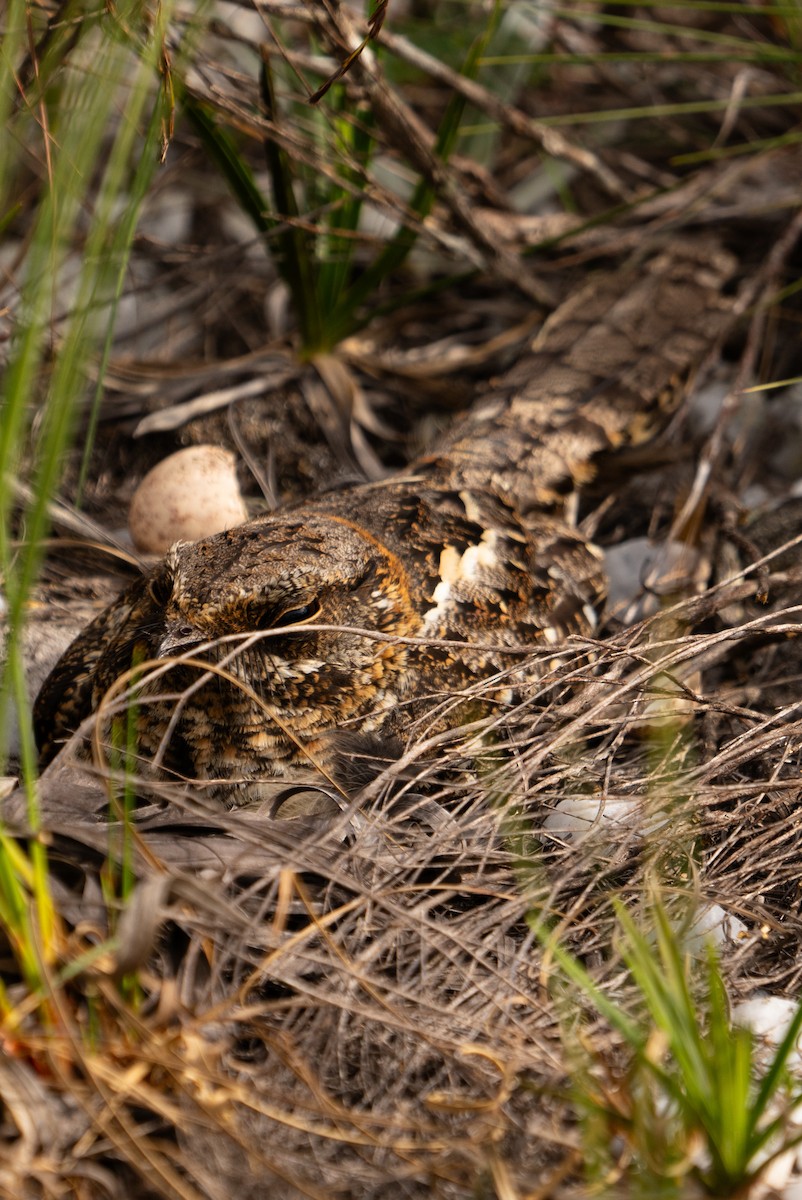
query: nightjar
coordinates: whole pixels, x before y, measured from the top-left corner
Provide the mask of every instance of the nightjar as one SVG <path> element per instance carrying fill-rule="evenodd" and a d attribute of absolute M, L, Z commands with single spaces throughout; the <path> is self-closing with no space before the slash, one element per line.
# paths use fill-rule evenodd
<path fill-rule="evenodd" d="M 135 753 L 168 774 L 200 780 L 216 800 L 237 805 L 259 797 L 260 781 L 292 776 L 311 765 L 336 779 L 344 777 L 342 748 L 360 738 L 400 743 L 414 715 L 473 683 L 512 666 L 525 651 L 557 642 L 570 631 L 591 631 L 606 591 L 602 555 L 565 518 L 566 498 L 591 476 L 595 455 L 647 439 L 659 428 L 732 320 L 733 302 L 726 293 L 735 263 L 714 241 L 688 239 L 629 268 L 596 276 L 551 315 L 525 354 L 481 397 L 432 452 L 381 483 L 343 487 L 194 544 L 176 544 L 158 566 L 135 582 L 77 638 L 46 680 L 34 706 L 35 729 L 44 764 L 89 715 L 101 708 L 100 738 L 107 740 L 108 712 L 136 679 Z"/>

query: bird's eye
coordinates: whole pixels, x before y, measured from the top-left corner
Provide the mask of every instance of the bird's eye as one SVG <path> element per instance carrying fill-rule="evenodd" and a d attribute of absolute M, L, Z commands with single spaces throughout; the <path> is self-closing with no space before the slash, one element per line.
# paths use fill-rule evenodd
<path fill-rule="evenodd" d="M 306 604 L 283 612 L 274 623 L 273 627 L 282 627 L 294 624 L 302 623 L 315 617 L 320 611 L 318 602 L 315 599 Z"/>
<path fill-rule="evenodd" d="M 170 598 L 173 588 L 173 580 L 170 574 L 167 570 L 158 570 L 150 579 L 147 584 L 147 592 L 151 599 L 156 605 L 161 606 L 166 605 Z"/>
<path fill-rule="evenodd" d="M 311 620 L 320 612 L 320 606 L 316 599 L 304 604 L 282 611 L 277 617 L 275 608 L 263 613 L 256 622 L 257 628 L 265 630 L 274 629 L 301 623 Z"/>

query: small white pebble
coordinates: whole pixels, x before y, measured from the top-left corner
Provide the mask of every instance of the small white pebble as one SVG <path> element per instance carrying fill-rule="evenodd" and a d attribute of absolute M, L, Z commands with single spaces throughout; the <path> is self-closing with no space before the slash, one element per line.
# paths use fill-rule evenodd
<path fill-rule="evenodd" d="M 551 834 L 576 844 L 581 841 L 589 834 L 603 828 L 609 833 L 616 828 L 626 831 L 631 826 L 638 808 L 637 801 L 604 801 L 600 796 L 562 799 L 543 821 L 543 828 Z"/>
<path fill-rule="evenodd" d="M 628 625 L 660 610 L 660 596 L 671 591 L 673 583 L 677 590 L 686 588 L 691 584 L 699 563 L 699 553 L 682 542 L 655 543 L 647 537 L 634 537 L 605 550 L 604 559 L 608 582 L 607 610 Z"/>
<path fill-rule="evenodd" d="M 758 992 L 750 999 L 733 1006 L 732 1021 L 734 1025 L 750 1029 L 757 1039 L 757 1057 L 762 1073 L 766 1071 L 777 1048 L 784 1037 L 797 1010 L 799 1001 Z M 784 1200 L 802 1200 L 802 1153 L 797 1145 L 779 1154 L 768 1165 L 749 1192 L 750 1199 L 759 1200 L 780 1197 Z M 787 1122 L 781 1134 L 775 1135 L 758 1153 L 752 1163 L 754 1168 L 781 1149 L 783 1143 L 799 1135 L 802 1125 L 802 1105 L 797 1104 L 787 1116 Z M 802 1059 L 799 1040 L 786 1061 L 795 1094 L 799 1094 Z M 782 1091 L 770 1103 L 767 1119 L 777 1116 L 786 1097 Z"/>
<path fill-rule="evenodd" d="M 789 1180 L 782 1192 L 782 1200 L 802 1200 L 802 1179 L 798 1176 Z"/>
<path fill-rule="evenodd" d="M 177 540 L 192 542 L 240 524 L 249 517 L 237 480 L 234 455 L 229 451 L 213 445 L 198 445 L 181 450 L 158 463 L 144 478 L 133 496 L 129 512 L 129 527 L 133 541 L 140 551 L 163 555 Z"/>
<path fill-rule="evenodd" d="M 732 1008 L 732 1024 L 751 1030 L 754 1035 L 768 1047 L 776 1048 L 784 1037 L 799 1006 L 799 1002 L 790 998 L 761 994 L 757 994 L 748 1000 L 739 1003 Z M 789 1065 L 792 1069 L 798 1071 L 802 1065 L 800 1054 L 800 1046 L 798 1040 L 797 1048 L 790 1056 Z"/>
<path fill-rule="evenodd" d="M 545 818 L 542 827 L 544 832 L 566 843 L 577 845 L 590 835 L 608 845 L 621 844 L 635 833 L 640 839 L 658 834 L 668 821 L 666 814 L 660 810 L 654 811 L 637 798 L 613 800 L 598 794 L 594 796 L 567 798 L 560 800 Z"/>
<path fill-rule="evenodd" d="M 720 951 L 725 945 L 739 942 L 748 936 L 747 926 L 737 917 L 716 904 L 711 904 L 704 907 L 698 914 L 683 938 L 683 947 L 688 953 L 697 954 L 703 950 L 705 945 L 710 944 Z"/>

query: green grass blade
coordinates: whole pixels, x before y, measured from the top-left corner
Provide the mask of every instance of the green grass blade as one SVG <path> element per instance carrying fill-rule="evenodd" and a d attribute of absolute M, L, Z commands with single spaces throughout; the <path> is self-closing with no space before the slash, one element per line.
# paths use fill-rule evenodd
<path fill-rule="evenodd" d="M 358 231 L 364 200 L 363 184 L 375 147 L 371 113 L 367 106 L 350 117 L 344 110 L 334 123 L 336 151 L 344 186 L 342 196 L 331 208 L 326 225 L 326 230 L 320 239 L 318 284 L 322 322 L 328 331 L 332 316 L 339 308 L 354 271 L 354 259 L 359 246 Z M 315 109 L 315 115 L 322 120 L 325 116 L 325 110 Z M 343 88 L 332 89 L 342 102 Z M 327 342 L 332 337 L 327 332 Z"/>
<path fill-rule="evenodd" d="M 259 233 L 264 234 L 274 228 L 276 222 L 268 216 L 269 204 L 257 186 L 253 174 L 228 131 L 216 121 L 209 109 L 189 93 L 184 93 L 181 100 L 182 111 L 189 119 L 196 131 L 208 156 L 216 166 L 227 183 L 239 207 L 252 222 Z"/>
<path fill-rule="evenodd" d="M 22 774 L 28 798 L 28 819 L 34 834 L 38 828 L 35 749 L 27 708 L 21 637 L 26 601 L 41 564 L 43 538 L 48 527 L 48 502 L 59 484 L 65 451 L 72 438 L 87 383 L 87 367 L 103 337 L 102 322 L 105 313 L 107 346 L 139 206 L 158 161 L 163 108 L 159 98 L 155 101 L 169 6 L 162 5 L 143 37 L 129 34 L 140 14 L 134 9 L 119 12 L 119 21 L 85 16 L 80 2 L 65 9 L 70 37 L 45 39 L 45 77 L 51 85 L 46 94 L 41 89 L 43 75 L 35 75 L 31 91 L 12 118 L 18 147 L 24 145 L 32 109 L 46 141 L 42 158 L 47 167 L 30 237 L 3 395 L 4 419 L 0 426 L 0 559 L 8 610 L 7 663 L 0 704 L 13 697 L 19 716 Z M 0 905 L 21 968 L 32 990 L 48 994 L 39 966 L 54 960 L 58 925 L 49 891 L 48 867 L 44 844 L 34 835 L 24 861 L 7 837 L 0 844 Z M 17 499 L 12 485 L 24 449 L 31 445 L 34 459 L 32 497 L 24 513 L 25 540 L 18 548 L 11 539 L 11 517 Z M 53 347 L 52 314 L 62 306 L 58 299 L 67 269 L 80 251 L 81 266 L 77 294 L 68 319 L 59 326 L 52 366 L 44 367 Z M 35 438 L 28 432 L 34 410 L 39 420 Z M 17 163 L 8 156 L 9 188 Z M 119 197 L 126 197 L 121 218 Z M 71 57 L 57 61 L 67 48 Z"/>
<path fill-rule="evenodd" d="M 609 1000 L 581 963 L 559 944 L 559 929 L 551 926 L 533 912 L 527 916 L 527 923 L 545 950 L 557 963 L 571 983 L 575 984 L 588 998 L 597 1010 L 624 1039 L 631 1048 L 639 1052 L 643 1049 L 645 1038 L 638 1025 L 627 1016 L 621 1008 Z"/>
<path fill-rule="evenodd" d="M 295 169 L 291 157 L 276 140 L 268 138 L 264 144 L 273 190 L 274 201 L 279 219 L 291 223 L 276 238 L 276 256 L 280 271 L 291 292 L 304 348 L 308 353 L 323 348 L 321 318 L 318 288 L 318 266 L 313 250 L 311 234 L 293 223 L 299 218 L 300 212 L 295 193 Z M 276 124 L 280 119 L 271 65 L 267 59 L 263 58 L 261 71 L 262 97 L 268 119 Z"/>
<path fill-rule="evenodd" d="M 386 278 L 401 267 L 417 241 L 418 234 L 415 228 L 403 224 L 388 244 L 341 298 L 328 326 L 328 342 L 334 345 L 359 325 L 359 311 Z M 437 156 L 443 163 L 447 162 L 456 145 L 467 101 L 461 94 L 453 94 L 449 101 L 439 127 L 434 149 Z M 475 78 L 484 52 L 498 22 L 501 5 L 496 1 L 486 28 L 475 40 L 469 50 L 460 72 L 468 78 Z M 436 197 L 435 189 L 425 180 L 419 180 L 410 202 L 410 212 L 421 221 L 430 213 Z"/>
<path fill-rule="evenodd" d="M 759 1122 L 763 1117 L 771 1100 L 775 1097 L 784 1081 L 787 1074 L 789 1059 L 796 1049 L 802 1030 L 802 1004 L 800 1004 L 795 1013 L 784 1036 L 773 1054 L 769 1068 L 762 1079 L 751 1109 L 752 1131 L 754 1133 Z"/>

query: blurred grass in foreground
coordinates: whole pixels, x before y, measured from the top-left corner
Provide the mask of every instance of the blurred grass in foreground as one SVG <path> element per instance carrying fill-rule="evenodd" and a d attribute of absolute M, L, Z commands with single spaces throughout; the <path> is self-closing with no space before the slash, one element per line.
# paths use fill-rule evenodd
<path fill-rule="evenodd" d="M 163 153 L 172 116 L 170 78 L 165 40 L 171 5 L 161 5 L 150 23 L 143 23 L 139 4 L 120 5 L 111 14 L 86 3 L 73 3 L 47 33 L 39 26 L 42 15 L 22 0 L 11 0 L 6 16 L 0 72 L 0 229 L 23 219 L 22 202 L 32 210 L 3 387 L 0 432 L 0 567 L 8 628 L 0 707 L 6 714 L 12 701 L 20 715 L 20 755 L 31 829 L 37 832 L 36 752 L 29 723 L 22 645 L 25 606 L 41 563 L 48 526 L 48 504 L 57 488 L 81 413 L 85 411 L 92 368 L 102 376 L 141 204 Z M 0 913 L 31 991 L 46 991 L 43 970 L 57 954 L 58 920 L 50 901 L 45 847 L 34 835 L 27 859 L 16 843 L 0 832 Z M 31 500 L 21 505 L 15 484 L 23 476 L 32 483 Z M 0 740 L 7 736 L 8 721 L 0 720 Z M 0 760 L 5 761 L 8 747 L 0 743 Z"/>

